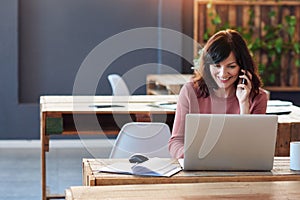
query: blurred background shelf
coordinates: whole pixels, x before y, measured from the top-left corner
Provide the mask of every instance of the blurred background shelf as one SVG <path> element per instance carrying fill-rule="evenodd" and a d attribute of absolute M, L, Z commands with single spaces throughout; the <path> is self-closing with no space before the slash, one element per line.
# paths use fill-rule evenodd
<path fill-rule="evenodd" d="M 147 87 L 147 94 L 150 95 L 163 95 L 170 94 L 168 95 L 175 94 L 179 94 L 180 90 L 184 84 L 190 80 L 192 76 L 191 74 L 149 74 L 146 81 Z"/>

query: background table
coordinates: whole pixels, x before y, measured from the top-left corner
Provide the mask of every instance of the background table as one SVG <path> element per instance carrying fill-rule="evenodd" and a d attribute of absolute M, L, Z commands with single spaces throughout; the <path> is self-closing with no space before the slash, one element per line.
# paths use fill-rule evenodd
<path fill-rule="evenodd" d="M 287 199 L 300 199 L 300 181 L 282 181 L 280 182 L 244 182 L 208 183 L 171 184 L 154 184 L 128 185 L 106 186 L 90 187 L 86 186 L 76 187 L 72 187 L 66 191 L 66 200 L 107 199 L 122 199 L 126 200 L 128 199 L 132 200 L 149 199 L 168 199 L 177 200 L 181 199 L 183 200 L 190 199 L 188 200 L 205 199 L 203 200 L 212 199 L 245 199 L 249 200 L 258 199 L 264 200 Z"/>
<path fill-rule="evenodd" d="M 83 185 L 86 186 L 114 185 L 133 184 L 148 184 L 171 183 L 188 183 L 211 182 L 239 182 L 256 181 L 254 182 L 263 181 L 300 181 L 300 171 L 294 171 L 290 170 L 289 157 L 275 157 L 273 171 L 244 172 L 225 171 L 182 171 L 178 173 L 171 177 L 153 177 L 137 176 L 120 174 L 106 173 L 102 173 L 98 171 L 102 167 L 112 163 L 121 161 L 128 162 L 128 159 L 83 159 Z"/>

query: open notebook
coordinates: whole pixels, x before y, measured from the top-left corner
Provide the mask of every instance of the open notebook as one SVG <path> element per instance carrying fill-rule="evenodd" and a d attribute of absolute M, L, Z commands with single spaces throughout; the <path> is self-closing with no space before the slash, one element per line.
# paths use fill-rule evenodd
<path fill-rule="evenodd" d="M 153 157 L 155 158 L 150 158 L 146 161 L 141 163 L 131 163 L 127 160 L 123 160 L 100 168 L 100 172 L 118 173 L 121 174 L 128 174 L 144 176 L 158 176 L 169 177 L 173 175 L 182 170 L 182 169 L 179 163 L 172 159 L 161 158 Z"/>

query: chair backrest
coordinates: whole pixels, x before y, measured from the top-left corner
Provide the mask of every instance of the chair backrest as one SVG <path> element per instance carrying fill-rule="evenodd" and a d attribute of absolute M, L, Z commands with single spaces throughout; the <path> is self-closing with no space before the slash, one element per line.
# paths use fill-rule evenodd
<path fill-rule="evenodd" d="M 171 133 L 168 125 L 164 123 L 156 122 L 131 122 L 124 125 L 120 131 L 118 136 L 112 149 L 110 156 L 110 158 L 129 158 L 132 154 L 136 153 L 140 153 L 149 157 L 154 157 L 169 158 L 171 157 L 169 153 L 168 147 L 168 143 Z"/>
<path fill-rule="evenodd" d="M 129 90 L 127 86 L 127 85 L 124 80 L 120 75 L 116 74 L 110 74 L 109 76 L 108 74 L 108 79 L 111 85 L 112 89 L 113 95 L 118 96 L 129 96 L 130 94 Z"/>

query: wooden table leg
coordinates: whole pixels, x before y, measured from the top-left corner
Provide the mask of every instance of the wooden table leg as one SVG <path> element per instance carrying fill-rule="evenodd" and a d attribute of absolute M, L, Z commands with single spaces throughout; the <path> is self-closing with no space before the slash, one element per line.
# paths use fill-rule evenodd
<path fill-rule="evenodd" d="M 40 131 L 41 149 L 41 182 L 42 196 L 42 200 L 44 200 L 48 199 L 47 196 L 47 190 L 46 173 L 46 152 L 50 151 L 49 150 L 49 142 L 50 136 L 48 135 L 46 135 L 46 113 L 42 113 L 40 117 Z"/>
<path fill-rule="evenodd" d="M 44 113 L 42 113 L 40 117 L 40 131 L 41 149 L 41 182 L 42 196 L 42 200 L 46 200 L 47 199 L 46 188 L 46 151 L 50 150 L 49 149 L 49 137 L 45 135 L 45 122 L 46 114 Z"/>
<path fill-rule="evenodd" d="M 62 115 L 59 113 L 48 113 L 42 112 L 40 118 L 40 130 L 41 136 L 40 134 L 41 144 L 41 178 L 42 196 L 42 200 L 51 199 L 59 199 L 64 198 L 64 195 L 59 195 L 61 194 L 55 195 L 51 195 L 47 193 L 47 183 L 46 174 L 47 176 L 46 169 L 46 152 L 49 152 L 49 143 L 51 131 L 53 131 L 53 133 L 62 133 Z M 51 122 L 55 121 L 54 126 Z M 47 124 L 47 119 L 50 124 Z M 56 128 L 52 128 L 51 125 L 53 126 Z M 50 129 L 50 134 L 49 132 Z"/>
<path fill-rule="evenodd" d="M 290 123 L 281 123 L 283 124 L 278 124 L 278 128 L 277 135 L 276 143 L 275 156 L 289 156 L 289 145 L 291 137 L 291 127 Z"/>

